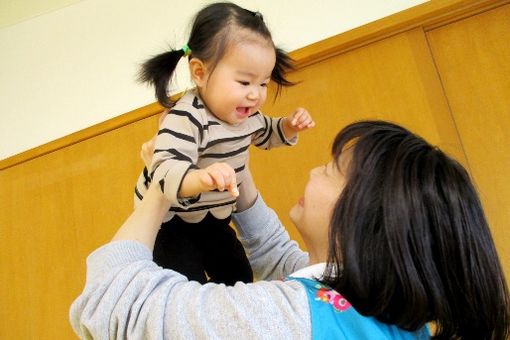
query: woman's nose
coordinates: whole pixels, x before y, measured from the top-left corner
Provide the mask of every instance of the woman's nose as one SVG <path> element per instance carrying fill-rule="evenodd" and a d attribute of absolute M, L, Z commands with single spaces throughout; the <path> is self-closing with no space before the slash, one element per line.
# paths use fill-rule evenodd
<path fill-rule="evenodd" d="M 310 171 L 310 177 L 311 177 L 319 172 L 322 167 L 323 166 L 319 166 L 319 167 L 312 168 Z"/>
<path fill-rule="evenodd" d="M 325 165 L 320 165 L 322 166 L 318 166 L 310 170 L 310 176 L 321 174 L 324 174 L 326 170 L 327 166 Z"/>

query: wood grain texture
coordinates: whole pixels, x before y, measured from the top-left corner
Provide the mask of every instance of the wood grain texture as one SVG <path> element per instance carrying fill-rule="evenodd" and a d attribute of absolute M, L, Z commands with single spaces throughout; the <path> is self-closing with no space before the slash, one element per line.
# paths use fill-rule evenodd
<path fill-rule="evenodd" d="M 472 176 L 478 188 L 507 277 L 510 277 L 510 182 L 508 178 L 510 169 L 510 5 L 506 5 L 490 11 L 431 31 L 427 34 L 433 54 L 467 157 Z"/>
<path fill-rule="evenodd" d="M 145 119 L 20 164 L 0 172 L 2 211 L 0 215 L 1 236 L 0 241 L 0 279 L 2 283 L 0 298 L 0 339 L 75 339 L 67 317 L 70 305 L 83 287 L 85 276 L 85 259 L 88 253 L 110 240 L 117 228 L 132 209 L 134 183 L 142 166 L 138 153 L 141 143 L 152 136 L 157 127 L 157 118 Z"/>
<path fill-rule="evenodd" d="M 263 151 L 253 148 L 251 152 L 251 167 L 258 187 L 269 205 L 275 209 L 286 226 L 291 236 L 304 246 L 298 233 L 288 218 L 288 211 L 301 195 L 308 178 L 308 171 L 313 167 L 326 163 L 329 159 L 332 140 L 342 127 L 352 122 L 363 119 L 383 119 L 399 123 L 421 135 L 434 144 L 438 145 L 465 163 L 465 157 L 438 77 L 422 30 L 415 29 L 351 51 L 303 68 L 292 75 L 292 80 L 301 83 L 286 90 L 280 99 L 275 103 L 268 103 L 264 110 L 275 116 L 285 116 L 298 106 L 306 107 L 313 116 L 317 124 L 315 128 L 300 135 L 298 144 L 296 147 Z"/>

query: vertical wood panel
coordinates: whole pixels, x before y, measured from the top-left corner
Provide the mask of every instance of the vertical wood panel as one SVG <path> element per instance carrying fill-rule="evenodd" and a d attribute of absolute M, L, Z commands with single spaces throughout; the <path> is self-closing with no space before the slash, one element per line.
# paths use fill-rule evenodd
<path fill-rule="evenodd" d="M 464 146 L 471 171 L 481 196 L 507 277 L 510 277 L 510 181 L 508 177 L 510 173 L 510 4 L 428 32 L 430 44 Z"/>
<path fill-rule="evenodd" d="M 317 123 L 316 128 L 301 135 L 297 147 L 266 151 L 252 150 L 251 167 L 258 186 L 269 205 L 277 211 L 294 239 L 301 241 L 300 237 L 288 218 L 288 211 L 303 193 L 304 186 L 308 178 L 308 171 L 313 167 L 325 163 L 329 159 L 331 142 L 338 131 L 347 124 L 359 119 L 383 119 L 397 122 L 420 134 L 431 142 L 440 146 L 464 163 L 465 159 L 442 88 L 433 63 L 424 33 L 421 29 L 415 29 L 320 62 L 309 66 L 293 74 L 292 79 L 302 83 L 287 90 L 275 104 L 268 103 L 264 110 L 274 115 L 286 115 L 294 108 L 301 105 L 310 111 Z"/>
<path fill-rule="evenodd" d="M 110 240 L 117 228 L 133 207 L 133 186 L 142 166 L 138 156 L 140 145 L 156 131 L 157 121 L 155 117 L 146 119 L 18 165 L 0 172 L 2 212 L 0 218 L 2 229 L 0 240 L 0 281 L 3 285 L 0 300 L 0 339 L 76 339 L 68 320 L 68 313 L 71 302 L 79 293 L 83 286 L 85 278 L 85 258 L 92 250 Z"/>

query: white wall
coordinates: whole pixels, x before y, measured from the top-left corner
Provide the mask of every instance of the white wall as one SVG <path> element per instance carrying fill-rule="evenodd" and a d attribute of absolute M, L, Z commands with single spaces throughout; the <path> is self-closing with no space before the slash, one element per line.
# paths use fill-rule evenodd
<path fill-rule="evenodd" d="M 180 47 L 187 39 L 189 22 L 198 9 L 212 1 L 198 0 L 179 1 L 157 0 L 84 0 L 69 6 L 0 29 L 0 160 L 148 104 L 155 102 L 152 89 L 135 82 L 139 64 L 149 56 L 163 51 L 167 46 Z M 276 43 L 285 49 L 290 51 L 419 4 L 427 0 L 297 0 L 293 1 L 273 0 L 237 0 L 237 4 L 262 13 L 272 32 Z M 175 92 L 189 85 L 182 66 Z"/>

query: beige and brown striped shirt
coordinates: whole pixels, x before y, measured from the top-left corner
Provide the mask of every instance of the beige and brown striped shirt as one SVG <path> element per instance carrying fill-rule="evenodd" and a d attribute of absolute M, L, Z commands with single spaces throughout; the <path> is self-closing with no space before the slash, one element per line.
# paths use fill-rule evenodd
<path fill-rule="evenodd" d="M 204 105 L 195 91 L 189 91 L 179 100 L 162 122 L 156 139 L 154 155 L 150 169 L 145 169 L 139 177 L 135 190 L 135 205 L 140 201 L 149 183 L 153 181 L 159 182 L 163 192 L 170 201 L 179 202 L 171 207 L 164 221 L 169 221 L 176 213 L 184 220 L 191 223 L 196 223 L 202 220 L 209 210 L 216 218 L 222 219 L 228 217 L 235 209 L 235 200 L 229 192 L 210 191 L 202 193 L 198 197 L 185 199 L 176 198 L 183 179 L 187 172 L 206 167 L 217 162 L 226 162 L 235 169 L 238 185 L 243 182 L 245 175 L 245 167 L 249 156 L 248 149 L 251 144 L 266 150 L 276 146 L 287 145 L 294 145 L 297 141 L 297 137 L 290 140 L 286 140 L 282 127 L 282 118 L 272 118 L 257 112 L 253 114 L 240 124 L 231 125 L 216 118 Z"/>

